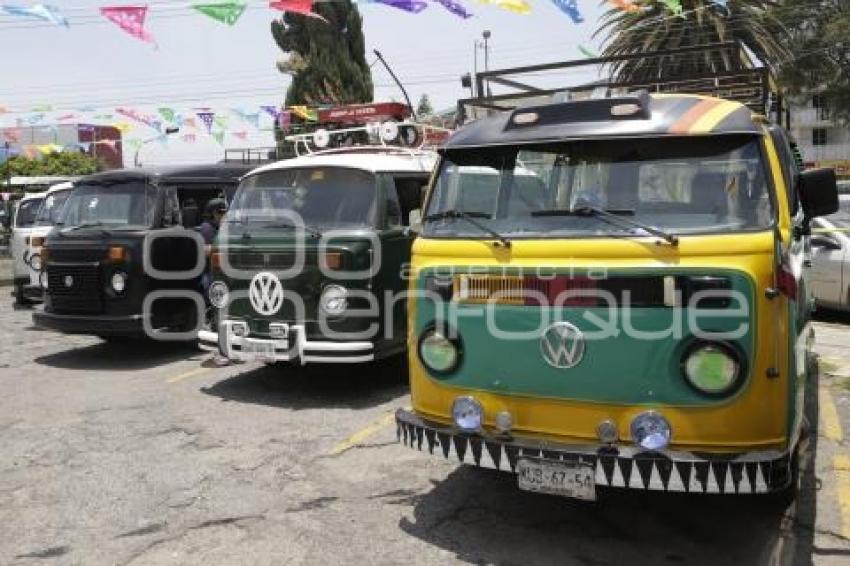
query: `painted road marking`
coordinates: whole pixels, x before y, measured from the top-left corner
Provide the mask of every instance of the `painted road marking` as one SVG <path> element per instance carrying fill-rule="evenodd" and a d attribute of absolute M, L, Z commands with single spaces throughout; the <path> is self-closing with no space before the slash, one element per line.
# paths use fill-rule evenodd
<path fill-rule="evenodd" d="M 840 443 L 843 439 L 843 433 L 839 418 L 837 409 L 831 394 L 825 385 L 819 388 L 819 405 L 824 437 L 828 439 Z"/>
<path fill-rule="evenodd" d="M 850 539 L 850 456 L 842 455 L 836 455 L 834 459 L 834 464 L 836 480 L 836 488 L 842 521 L 840 535 L 847 539 Z"/>
<path fill-rule="evenodd" d="M 211 371 L 211 369 L 202 367 L 167 379 L 166 382 L 170 384 L 176 383 L 180 381 L 201 375 Z"/>
<path fill-rule="evenodd" d="M 394 422 L 395 417 L 394 413 L 389 413 L 370 425 L 357 432 L 344 441 L 338 444 L 330 451 L 330 455 L 337 455 L 347 450 L 363 443 L 366 439 L 382 430 Z"/>

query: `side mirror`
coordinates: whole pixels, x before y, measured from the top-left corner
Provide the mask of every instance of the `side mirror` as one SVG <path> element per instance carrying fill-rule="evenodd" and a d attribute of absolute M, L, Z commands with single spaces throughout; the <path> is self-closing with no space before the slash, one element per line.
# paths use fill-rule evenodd
<path fill-rule="evenodd" d="M 839 208 L 839 202 L 836 178 L 834 169 L 823 168 L 805 171 L 800 174 L 798 190 L 803 211 L 807 222 L 814 218 L 835 213 Z"/>
<path fill-rule="evenodd" d="M 813 235 L 810 240 L 811 247 L 816 248 L 822 248 L 828 250 L 841 250 L 841 244 L 834 239 L 826 235 Z"/>
<path fill-rule="evenodd" d="M 410 211 L 409 216 L 409 220 L 408 225 L 411 231 L 420 232 L 422 227 L 422 214 L 421 209 L 415 209 Z"/>

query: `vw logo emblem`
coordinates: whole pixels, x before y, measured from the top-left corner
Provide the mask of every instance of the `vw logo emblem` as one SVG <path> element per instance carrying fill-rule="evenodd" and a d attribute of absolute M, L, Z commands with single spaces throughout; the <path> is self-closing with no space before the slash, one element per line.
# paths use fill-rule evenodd
<path fill-rule="evenodd" d="M 70 275 L 66 275 L 63 280 L 65 288 L 69 288 L 73 287 L 74 282 L 74 278 Z"/>
<path fill-rule="evenodd" d="M 542 356 L 550 366 L 561 369 L 576 367 L 582 360 L 585 352 L 585 341 L 583 333 L 573 324 L 566 322 L 558 322 L 549 326 L 543 333 L 540 339 L 540 348 Z"/>
<path fill-rule="evenodd" d="M 260 314 L 266 316 L 270 316 L 276 314 L 281 308 L 283 301 L 283 288 L 277 276 L 268 272 L 261 272 L 254 276 L 250 284 L 249 291 L 249 299 L 255 311 Z"/>

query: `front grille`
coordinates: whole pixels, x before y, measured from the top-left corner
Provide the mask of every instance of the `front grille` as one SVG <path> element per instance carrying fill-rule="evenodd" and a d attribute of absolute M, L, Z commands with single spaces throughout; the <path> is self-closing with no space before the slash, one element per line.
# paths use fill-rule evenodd
<path fill-rule="evenodd" d="M 231 267 L 235 269 L 245 270 L 260 269 L 278 269 L 282 270 L 292 268 L 296 261 L 296 254 L 291 252 L 279 253 L 247 252 L 230 252 L 227 257 Z M 305 253 L 303 256 L 304 267 L 316 266 L 316 259 L 315 254 Z"/>
<path fill-rule="evenodd" d="M 49 249 L 49 257 L 51 261 L 63 263 L 81 263 L 96 262 L 103 258 L 105 254 L 105 250 L 96 248 L 79 248 L 81 249 L 55 247 Z"/>
<path fill-rule="evenodd" d="M 48 292 L 50 296 L 52 311 L 59 313 L 65 312 L 74 313 L 100 313 L 103 309 L 102 287 L 99 268 L 97 264 L 80 265 L 60 265 L 50 264 L 47 271 L 48 275 Z"/>

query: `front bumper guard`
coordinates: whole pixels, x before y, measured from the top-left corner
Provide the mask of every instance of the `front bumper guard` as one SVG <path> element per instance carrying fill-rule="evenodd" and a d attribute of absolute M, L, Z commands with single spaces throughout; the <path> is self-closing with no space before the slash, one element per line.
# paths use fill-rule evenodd
<path fill-rule="evenodd" d="M 280 339 L 260 339 L 247 336 L 236 336 L 232 330 L 232 321 L 224 321 L 219 328 L 219 332 L 201 330 L 198 335 L 200 349 L 212 352 L 219 352 L 229 359 L 238 361 L 254 359 L 256 357 L 244 353 L 244 347 L 251 343 L 272 345 L 274 355 L 269 361 L 282 362 L 299 361 L 303 365 L 310 363 L 366 363 L 374 360 L 374 345 L 370 342 L 343 342 L 315 341 L 307 339 L 304 325 L 288 325 L 287 337 Z"/>
<path fill-rule="evenodd" d="M 510 437 L 463 433 L 452 427 L 426 421 L 406 410 L 400 409 L 396 413 L 397 434 L 400 442 L 409 447 L 478 467 L 516 473 L 517 460 L 524 458 L 552 461 L 565 461 L 592 465 L 595 470 L 595 484 L 599 486 L 647 490 L 709 494 L 762 494 L 782 490 L 791 483 L 790 459 L 787 452 L 773 451 L 753 452 L 731 455 L 698 455 L 690 452 L 670 451 L 645 451 L 628 447 L 600 446 L 596 445 L 574 446 Z"/>

